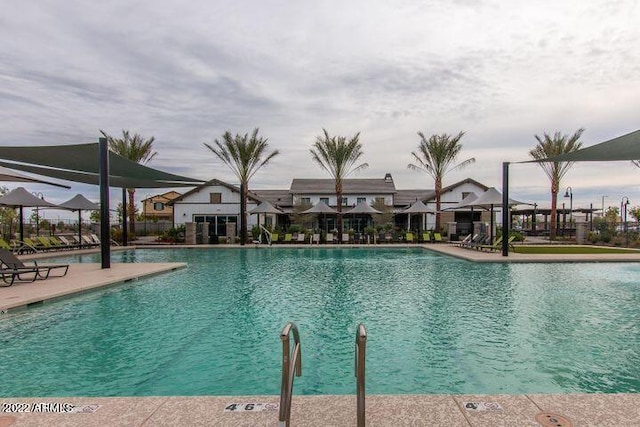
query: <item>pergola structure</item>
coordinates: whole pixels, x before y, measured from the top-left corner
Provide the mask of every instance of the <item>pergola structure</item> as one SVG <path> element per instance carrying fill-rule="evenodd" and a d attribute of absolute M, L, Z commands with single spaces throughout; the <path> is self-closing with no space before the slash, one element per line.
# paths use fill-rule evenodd
<path fill-rule="evenodd" d="M 124 196 L 126 188 L 162 188 L 201 185 L 203 181 L 165 172 L 136 163 L 108 150 L 107 138 L 99 138 L 99 143 L 49 146 L 0 146 L 0 166 L 64 180 L 96 185 L 100 185 L 101 243 L 101 256 L 102 268 L 110 268 L 110 255 L 109 189 L 110 185 L 122 188 Z"/>
<path fill-rule="evenodd" d="M 595 145 L 578 150 L 574 152 L 539 160 L 524 161 L 519 163 L 562 162 L 583 162 L 588 161 L 592 162 L 615 161 L 631 161 L 640 159 L 640 130 L 635 131 Z M 510 223 L 510 216 L 508 208 L 509 176 L 509 162 L 503 162 L 503 205 L 502 224 L 504 233 L 508 234 Z M 502 246 L 502 255 L 507 257 L 509 248 L 507 239 L 503 239 Z"/>

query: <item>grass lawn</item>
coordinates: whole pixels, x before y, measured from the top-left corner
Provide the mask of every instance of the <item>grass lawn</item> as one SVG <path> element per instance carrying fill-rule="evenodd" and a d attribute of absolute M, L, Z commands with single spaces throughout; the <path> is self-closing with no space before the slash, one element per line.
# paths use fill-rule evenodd
<path fill-rule="evenodd" d="M 640 250 L 636 249 L 622 249 L 610 247 L 601 247 L 579 246 L 566 245 L 544 246 L 515 246 L 515 253 L 538 254 L 604 254 L 613 253 L 617 254 L 626 253 L 640 253 Z"/>

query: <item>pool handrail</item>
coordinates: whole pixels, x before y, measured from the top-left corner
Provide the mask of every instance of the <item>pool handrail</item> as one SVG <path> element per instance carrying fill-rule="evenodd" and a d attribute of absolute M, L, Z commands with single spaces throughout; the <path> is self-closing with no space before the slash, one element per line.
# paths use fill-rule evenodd
<path fill-rule="evenodd" d="M 293 323 L 289 321 L 284 327 L 280 335 L 283 346 L 282 373 L 282 379 L 280 399 L 279 418 L 279 425 L 289 427 L 290 423 L 290 419 L 291 405 L 294 376 L 301 376 L 301 351 L 299 334 L 297 326 Z M 291 332 L 293 334 L 294 344 L 293 354 L 291 356 L 290 336 Z"/>
<path fill-rule="evenodd" d="M 357 427 L 365 427 L 365 364 L 366 348 L 367 332 L 364 324 L 360 323 L 357 328 L 355 342 L 355 374 L 357 381 Z"/>

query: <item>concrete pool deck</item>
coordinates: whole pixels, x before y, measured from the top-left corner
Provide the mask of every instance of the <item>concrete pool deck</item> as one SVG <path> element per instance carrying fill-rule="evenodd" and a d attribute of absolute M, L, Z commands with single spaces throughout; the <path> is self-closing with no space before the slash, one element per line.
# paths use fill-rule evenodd
<path fill-rule="evenodd" d="M 533 394 L 529 395 L 419 395 L 367 396 L 367 426 L 545 426 L 535 419 L 543 412 L 563 416 L 575 426 L 640 426 L 640 394 Z M 0 427 L 41 426 L 48 425 L 67 426 L 278 426 L 278 413 L 274 407 L 279 403 L 279 396 L 238 396 L 220 397 L 208 396 L 188 397 L 172 396 L 168 397 L 138 397 L 0 398 Z M 7 316 L 0 316 L 0 321 L 10 321 L 10 312 L 63 297 L 185 267 L 185 263 L 112 263 L 110 269 L 102 270 L 99 264 L 71 264 L 67 276 L 0 288 L 0 311 L 9 312 Z M 293 396 L 291 424 L 295 426 L 347 426 L 356 424 L 355 396 Z M 640 254 L 563 255 L 513 254 L 504 258 L 500 254 L 463 249 L 447 244 L 411 245 L 392 244 L 369 247 L 424 247 L 444 254 L 477 262 L 640 262 Z M 232 403 L 270 403 L 275 410 L 261 412 L 241 411 L 225 412 L 225 407 Z M 62 406 L 36 404 L 67 403 L 77 407 L 84 407 L 87 413 L 52 413 Z M 466 407 L 469 402 L 486 402 L 486 411 Z M 37 258 L 72 255 L 79 252 L 37 254 Z M 271 248 L 310 248 L 310 245 L 279 245 Z M 226 245 L 198 246 L 192 248 L 211 248 L 222 249 L 236 246 Z M 358 245 L 326 245 L 331 248 L 354 247 Z M 154 246 L 166 249 L 177 249 L 181 246 Z M 14 412 L 20 408 L 29 409 L 29 413 Z M 257 249 L 272 249 L 262 246 Z M 39 260 L 45 265 L 48 260 Z"/>
<path fill-rule="evenodd" d="M 628 427 L 640 425 L 640 394 L 533 394 L 529 395 L 371 395 L 366 398 L 366 426 L 417 427 L 437 426 L 456 427 L 569 426 L 620 426 Z M 209 426 L 213 427 L 240 426 L 278 426 L 278 396 L 172 397 L 56 398 L 22 398 L 0 399 L 0 427 L 64 426 L 69 427 L 101 427 L 105 426 L 152 427 L 183 426 Z M 291 426 L 356 426 L 356 399 L 354 395 L 293 396 Z M 230 403 L 255 403 L 270 404 L 270 411 L 224 411 Z M 63 406 L 54 407 L 51 403 L 68 404 L 86 412 L 57 413 Z M 571 423 L 557 423 L 542 424 L 539 420 L 555 418 L 560 420 L 559 415 Z M 486 403 L 485 410 L 472 409 L 471 403 Z M 32 412 L 5 412 L 21 408 Z"/>

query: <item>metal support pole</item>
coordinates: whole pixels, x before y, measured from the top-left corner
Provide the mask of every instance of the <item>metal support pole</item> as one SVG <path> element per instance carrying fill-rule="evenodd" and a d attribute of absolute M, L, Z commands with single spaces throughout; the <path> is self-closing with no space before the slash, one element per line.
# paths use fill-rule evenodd
<path fill-rule="evenodd" d="M 109 199 L 109 156 L 107 138 L 100 137 L 99 140 L 99 174 L 100 192 L 101 234 L 100 238 L 101 244 L 101 267 L 104 269 L 110 268 L 110 236 Z"/>
<path fill-rule="evenodd" d="M 24 241 L 24 236 L 23 211 L 23 207 L 21 204 L 19 207 L 19 214 L 20 216 L 19 221 L 20 219 L 19 224 L 20 240 L 23 241 Z"/>
<path fill-rule="evenodd" d="M 509 162 L 503 162 L 503 177 L 502 210 L 502 256 L 508 256 L 509 244 L 509 222 L 510 217 L 509 204 Z"/>
<path fill-rule="evenodd" d="M 127 247 L 128 241 L 128 235 L 127 218 L 128 214 L 127 209 L 127 192 L 126 188 L 122 188 L 122 204 L 123 208 L 122 229 L 122 245 Z"/>

